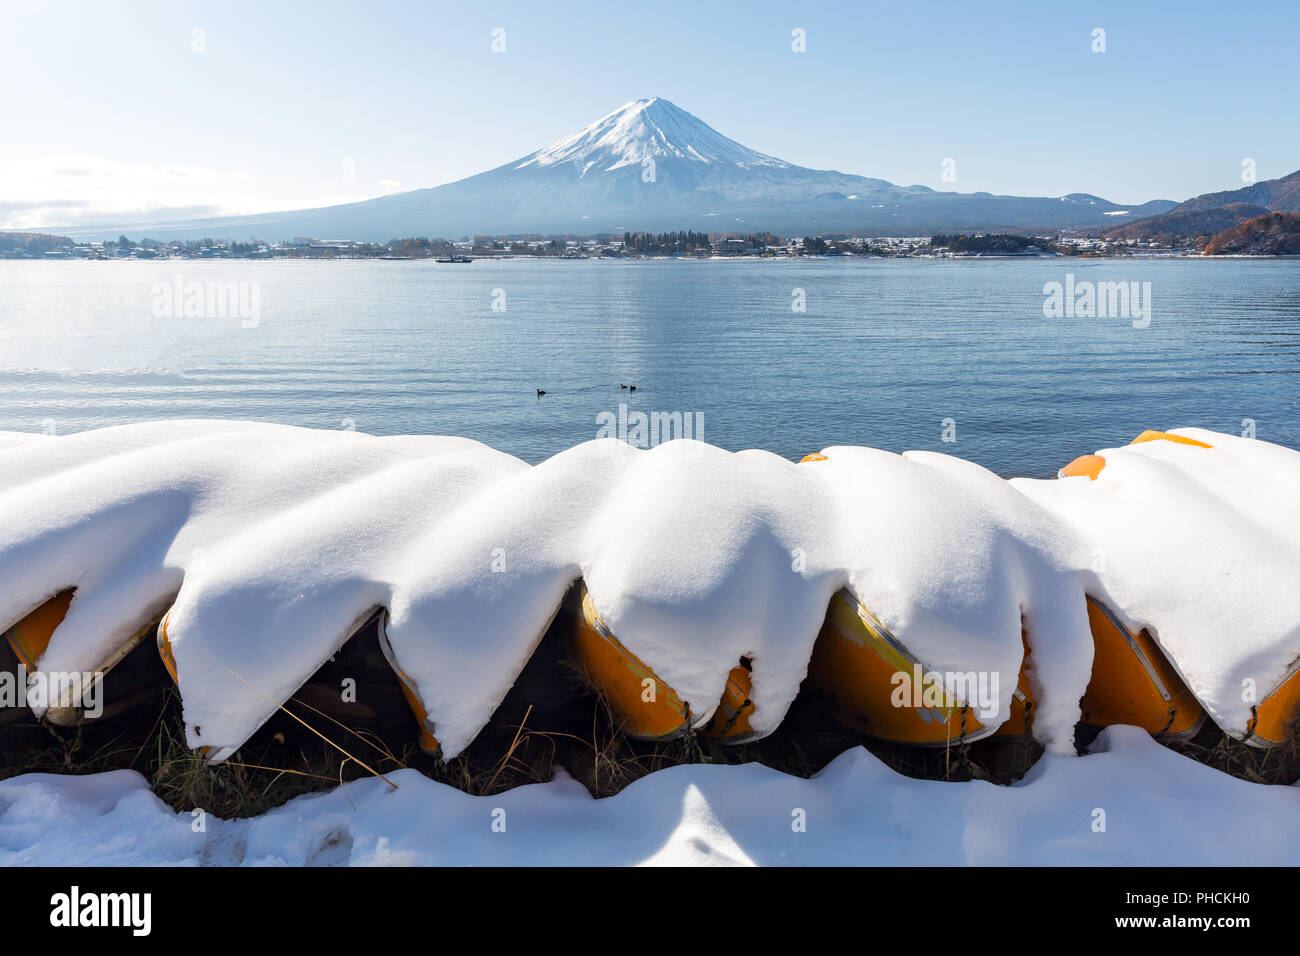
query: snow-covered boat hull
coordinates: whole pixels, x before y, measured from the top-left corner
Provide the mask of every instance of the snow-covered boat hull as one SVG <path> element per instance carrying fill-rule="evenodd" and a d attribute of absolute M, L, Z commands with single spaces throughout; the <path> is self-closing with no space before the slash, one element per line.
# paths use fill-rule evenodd
<path fill-rule="evenodd" d="M 809 665 L 809 683 L 824 696 L 831 714 L 841 723 L 873 738 L 904 744 L 938 747 L 971 743 L 995 734 L 1000 725 L 982 723 L 972 703 L 950 696 L 940 682 L 929 679 L 924 664 L 847 588 L 834 595 Z M 1008 734 L 1026 733 L 1029 728 L 1028 697 L 1019 692 L 1013 699 Z M 919 687 L 914 683 L 917 674 L 923 675 Z"/>
<path fill-rule="evenodd" d="M 568 640 L 573 658 L 581 664 L 588 678 L 605 697 L 628 735 L 640 739 L 666 741 L 689 733 L 691 722 L 690 708 L 655 672 L 627 649 L 615 636 L 596 610 L 585 584 L 580 584 L 565 605 Z"/>
<path fill-rule="evenodd" d="M 1190 738 L 1201 728 L 1205 717 L 1204 709 L 1146 629 L 1134 635 L 1112 611 L 1099 601 L 1089 597 L 1088 612 L 1095 648 L 1092 679 L 1081 704 L 1083 722 L 1101 727 L 1117 724 L 1127 724 L 1140 727 L 1159 739 L 1174 740 Z"/>
<path fill-rule="evenodd" d="M 69 588 L 55 595 L 3 632 L 3 637 L 29 676 L 36 671 L 55 632 L 67 615 L 75 595 L 75 589 Z M 63 688 L 57 700 L 52 699 L 43 714 L 45 720 L 58 726 L 74 726 L 86 719 L 95 719 L 104 713 L 98 706 L 93 716 L 87 713 L 82 697 L 88 688 L 72 685 Z M 143 624 L 104 658 L 85 672 L 92 680 L 102 683 L 108 673 L 157 628 L 161 617 L 145 614 Z"/>

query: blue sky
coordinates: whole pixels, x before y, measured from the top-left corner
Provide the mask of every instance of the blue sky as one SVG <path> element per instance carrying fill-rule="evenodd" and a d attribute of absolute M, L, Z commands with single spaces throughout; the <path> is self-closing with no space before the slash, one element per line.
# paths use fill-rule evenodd
<path fill-rule="evenodd" d="M 834 3 L 805 8 L 779 2 L 614 4 L 452 3 L 41 2 L 26 1 L 0 11 L 0 227 L 19 228 L 159 212 L 241 212 L 338 202 L 448 182 L 517 158 L 580 128 L 632 98 L 663 95 L 747 146 L 800 164 L 949 189 L 1052 196 L 1081 190 L 1126 204 L 1240 186 L 1242 159 L 1254 159 L 1260 180 L 1300 169 L 1299 5 L 1292 3 Z M 945 158 L 956 160 L 956 183 L 939 180 Z M 1094 28 L 1106 30 L 1106 52 L 1092 52 Z M 505 30 L 505 53 L 490 50 L 494 28 Z M 795 27 L 806 33 L 806 53 L 790 49 Z M 204 52 L 195 52 L 194 30 L 202 30 Z"/>

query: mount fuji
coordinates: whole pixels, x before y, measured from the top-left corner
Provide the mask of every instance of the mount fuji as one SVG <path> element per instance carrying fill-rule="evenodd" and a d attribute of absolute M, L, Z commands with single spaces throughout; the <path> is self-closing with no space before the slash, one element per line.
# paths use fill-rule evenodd
<path fill-rule="evenodd" d="M 459 237 L 464 235 L 591 234 L 627 231 L 691 229 L 716 233 L 770 231 L 786 235 L 843 232 L 865 235 L 905 235 L 952 229 L 1020 230 L 1100 227 L 1165 212 L 1176 204 L 1161 200 L 1126 207 L 1086 194 L 1039 198 L 941 192 L 922 186 L 901 187 L 880 179 L 802 167 L 756 151 L 727 137 L 664 98 L 632 100 L 574 134 L 515 161 L 453 183 L 349 204 L 288 212 L 163 223 L 126 231 L 158 238 L 194 237 L 287 239 L 296 236 L 384 241 L 401 236 Z"/>

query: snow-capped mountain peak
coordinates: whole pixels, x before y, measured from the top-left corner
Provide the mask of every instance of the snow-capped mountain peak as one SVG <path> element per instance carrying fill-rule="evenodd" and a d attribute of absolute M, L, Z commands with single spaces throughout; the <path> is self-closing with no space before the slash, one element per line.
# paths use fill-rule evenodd
<path fill-rule="evenodd" d="M 544 167 L 567 163 L 578 166 L 584 176 L 590 171 L 605 172 L 629 166 L 642 165 L 648 158 L 657 162 L 670 159 L 743 168 L 758 166 L 780 169 L 791 168 L 790 164 L 750 149 L 724 136 L 688 112 L 660 96 L 628 102 L 578 132 L 524 158 L 514 168 Z"/>
<path fill-rule="evenodd" d="M 1169 210 L 1171 201 L 1122 208 L 1090 195 L 1043 198 L 938 192 L 924 185 L 900 187 L 884 180 L 793 164 L 743 146 L 664 98 L 654 97 L 629 102 L 575 133 L 533 153 L 453 183 L 338 206 L 218 220 L 193 220 L 138 232 L 155 238 L 224 236 L 286 239 L 295 236 L 340 236 L 377 241 L 406 236 L 602 234 L 631 230 L 770 231 L 780 235 L 854 234 L 905 235 L 991 228 L 1049 229 L 1115 225 L 1114 211 L 1124 209 L 1136 220 Z"/>

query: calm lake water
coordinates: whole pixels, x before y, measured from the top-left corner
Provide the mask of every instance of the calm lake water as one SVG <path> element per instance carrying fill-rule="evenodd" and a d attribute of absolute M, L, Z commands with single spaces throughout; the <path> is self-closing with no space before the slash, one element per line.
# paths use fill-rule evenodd
<path fill-rule="evenodd" d="M 630 411 L 692 412 L 702 420 L 704 440 L 728 449 L 762 448 L 793 459 L 836 443 L 944 451 L 977 461 L 1002 474 L 1048 475 L 1080 453 L 1128 441 L 1143 429 L 1196 425 L 1236 433 L 1252 418 L 1260 438 L 1300 448 L 1300 260 L 1034 260 L 478 261 L 465 266 L 417 262 L 0 262 L 0 430 L 72 432 L 106 425 L 174 417 L 246 418 L 377 433 L 463 434 L 534 462 L 597 435 L 597 416 L 627 402 Z M 1153 306 L 1149 328 L 1135 328 L 1127 318 L 1045 318 L 1043 286 L 1071 272 L 1077 281 L 1149 281 Z M 256 283 L 261 320 L 251 329 L 237 318 L 155 315 L 154 284 L 183 282 Z M 956 421 L 956 443 L 943 442 L 944 419 Z M 791 309 L 802 288 L 806 311 Z"/>

